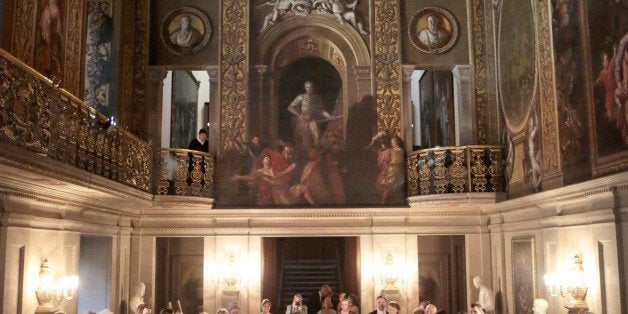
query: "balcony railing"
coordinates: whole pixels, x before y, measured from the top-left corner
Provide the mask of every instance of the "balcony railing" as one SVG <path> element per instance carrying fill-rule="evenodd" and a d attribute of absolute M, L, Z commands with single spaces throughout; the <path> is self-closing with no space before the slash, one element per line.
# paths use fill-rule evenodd
<path fill-rule="evenodd" d="M 207 197 L 211 197 L 214 185 L 215 162 L 213 157 L 208 153 L 184 149 L 176 149 L 162 148 L 159 153 L 160 167 L 159 176 L 157 184 L 157 193 L 161 195 L 196 196 Z"/>
<path fill-rule="evenodd" d="M 4 51 L 0 49 L 0 140 L 24 147 L 32 151 L 106 178 L 146 191 L 151 191 L 152 151 L 151 146 L 118 126 L 110 125 L 107 118 L 68 92 L 55 86 L 52 82 Z"/>
<path fill-rule="evenodd" d="M 407 159 L 407 178 L 408 196 L 412 196 L 449 193 L 480 192 L 503 192 L 505 188 L 503 170 L 504 147 L 500 146 L 474 146 L 447 147 L 428 149 L 413 152 Z"/>

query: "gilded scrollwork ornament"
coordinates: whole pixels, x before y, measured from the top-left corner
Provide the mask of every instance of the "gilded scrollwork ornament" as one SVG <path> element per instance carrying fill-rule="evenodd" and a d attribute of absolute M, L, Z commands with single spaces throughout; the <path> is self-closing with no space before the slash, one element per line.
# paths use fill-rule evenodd
<path fill-rule="evenodd" d="M 400 88 L 402 83 L 400 74 L 401 70 L 400 50 L 401 50 L 399 39 L 400 30 L 399 17 L 399 5 L 398 0 L 376 0 L 374 5 L 375 21 L 375 65 L 378 123 L 378 131 L 393 134 L 399 134 L 401 129 L 401 93 Z"/>
<path fill-rule="evenodd" d="M 248 77 L 248 29 L 247 22 L 248 8 L 245 2 L 234 0 L 228 0 L 222 4 L 222 32 L 221 75 L 222 79 L 221 90 L 221 141 L 223 149 L 245 140 L 246 132 L 247 111 L 246 104 L 247 98 L 246 94 Z"/>

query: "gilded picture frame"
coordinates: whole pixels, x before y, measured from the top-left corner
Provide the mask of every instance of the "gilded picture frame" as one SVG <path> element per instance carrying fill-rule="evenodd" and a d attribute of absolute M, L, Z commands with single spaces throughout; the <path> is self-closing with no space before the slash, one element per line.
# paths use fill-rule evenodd
<path fill-rule="evenodd" d="M 198 9 L 191 7 L 181 7 L 170 12 L 166 16 L 162 24 L 161 37 L 163 44 L 172 52 L 180 55 L 191 54 L 197 52 L 206 46 L 210 39 L 212 34 L 212 26 L 209 17 L 203 12 Z"/>
<path fill-rule="evenodd" d="M 458 22 L 455 16 L 449 11 L 441 7 L 426 7 L 416 12 L 413 17 L 408 27 L 408 34 L 413 45 L 422 52 L 429 54 L 444 54 L 454 47 L 458 39 L 460 31 Z"/>
<path fill-rule="evenodd" d="M 512 284 L 514 311 L 516 313 L 529 313 L 533 306 L 534 301 L 537 297 L 536 268 L 535 237 L 520 237 L 511 239 Z"/>

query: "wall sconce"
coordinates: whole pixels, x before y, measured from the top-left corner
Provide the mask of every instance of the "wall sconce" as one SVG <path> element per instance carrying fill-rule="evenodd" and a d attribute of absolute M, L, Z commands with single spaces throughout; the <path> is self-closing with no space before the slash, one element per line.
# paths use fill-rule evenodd
<path fill-rule="evenodd" d="M 222 265 L 217 265 L 216 271 L 213 276 L 212 281 L 215 285 L 221 285 L 225 287 L 224 290 L 235 291 L 239 290 L 236 285 L 246 283 L 247 279 L 248 279 L 246 267 L 243 265 L 234 253 L 228 253 L 225 257 Z"/>
<path fill-rule="evenodd" d="M 36 291 L 36 295 L 38 303 L 36 310 L 36 313 L 48 313 L 55 312 L 58 305 L 65 300 L 71 300 L 76 294 L 78 286 L 78 276 L 68 276 L 59 278 L 55 283 L 54 278 L 54 272 L 48 260 L 44 258 L 40 267 L 39 280 L 39 286 Z"/>
<path fill-rule="evenodd" d="M 582 260 L 578 255 L 574 255 L 571 259 L 571 263 L 569 271 L 543 275 L 545 283 L 548 292 L 552 297 L 556 297 L 559 295 L 563 297 L 569 296 L 572 298 L 564 307 L 568 309 L 588 309 L 588 306 L 585 301 L 588 289 L 582 264 Z"/>
<path fill-rule="evenodd" d="M 389 252 L 388 252 L 382 265 L 381 273 L 379 274 L 380 280 L 384 286 L 383 290 L 399 290 L 399 288 L 394 284 L 398 281 L 402 282 L 401 277 L 402 271 L 395 261 L 393 255 Z"/>

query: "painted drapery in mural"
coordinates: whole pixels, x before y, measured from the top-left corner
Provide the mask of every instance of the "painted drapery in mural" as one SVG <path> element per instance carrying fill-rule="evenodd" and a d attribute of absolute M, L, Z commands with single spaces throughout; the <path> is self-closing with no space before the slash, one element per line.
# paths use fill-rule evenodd
<path fill-rule="evenodd" d="M 116 102 L 111 100 L 115 98 L 111 87 L 113 72 L 111 43 L 113 32 L 112 9 L 112 5 L 111 1 L 94 0 L 88 2 L 87 17 L 87 29 L 85 47 L 85 85 L 83 94 L 85 102 L 91 107 L 96 109 L 107 116 L 117 115 Z"/>

